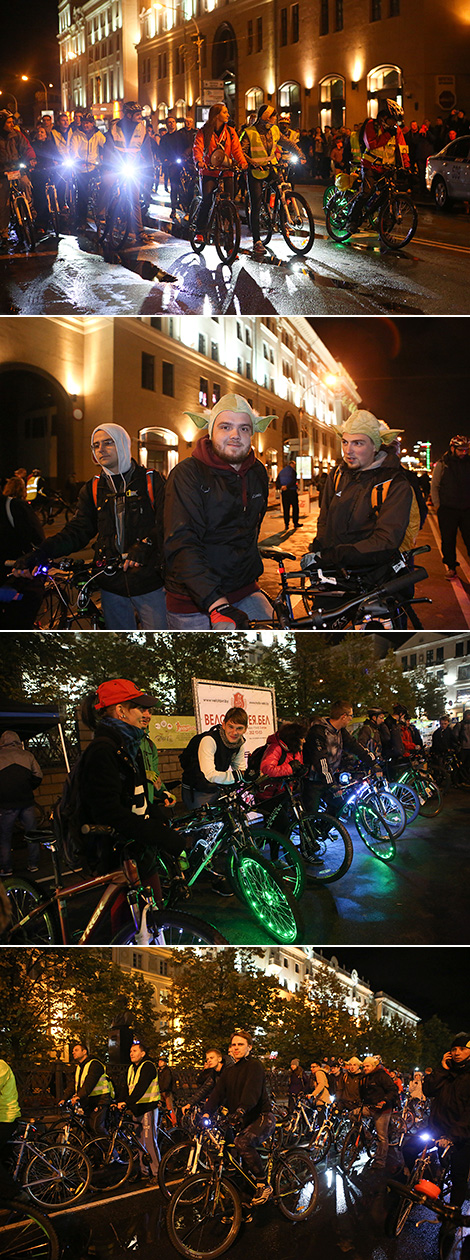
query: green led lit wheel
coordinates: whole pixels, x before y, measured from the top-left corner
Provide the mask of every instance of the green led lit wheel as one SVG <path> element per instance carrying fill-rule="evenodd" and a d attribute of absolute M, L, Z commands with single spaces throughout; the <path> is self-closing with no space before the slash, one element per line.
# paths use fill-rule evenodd
<path fill-rule="evenodd" d="M 298 905 L 291 892 L 270 862 L 254 851 L 248 850 L 241 851 L 233 850 L 229 856 L 229 873 L 239 896 L 245 903 L 254 917 L 270 936 L 281 943 L 295 943 L 302 935 L 302 921 Z"/>
<path fill-rule="evenodd" d="M 391 862 L 396 854 L 395 840 L 391 828 L 374 800 L 369 801 L 360 801 L 356 806 L 354 813 L 354 820 L 358 833 L 366 845 L 375 856 L 385 863 Z"/>

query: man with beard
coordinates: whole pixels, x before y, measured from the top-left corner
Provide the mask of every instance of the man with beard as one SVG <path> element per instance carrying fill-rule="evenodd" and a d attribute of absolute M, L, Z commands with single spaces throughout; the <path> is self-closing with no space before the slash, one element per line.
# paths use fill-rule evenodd
<path fill-rule="evenodd" d="M 209 433 L 199 439 L 191 455 L 172 470 L 166 486 L 164 520 L 168 627 L 174 629 L 233 631 L 247 627 L 249 619 L 263 619 L 272 615 L 271 606 L 256 584 L 263 568 L 257 545 L 260 526 L 266 510 L 268 497 L 268 477 L 265 467 L 256 457 L 251 443 L 254 432 L 264 432 L 274 416 L 257 416 L 248 401 L 238 394 L 226 394 L 216 403 L 208 416 L 186 412 L 199 428 L 207 427 Z"/>

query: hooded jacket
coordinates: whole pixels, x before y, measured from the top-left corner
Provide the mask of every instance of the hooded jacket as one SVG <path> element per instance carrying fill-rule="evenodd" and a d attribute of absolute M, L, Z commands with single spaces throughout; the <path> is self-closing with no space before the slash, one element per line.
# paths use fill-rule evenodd
<path fill-rule="evenodd" d="M 470 1058 L 458 1065 L 452 1062 L 447 1070 L 441 1065 L 425 1076 L 422 1083 L 424 1095 L 431 1100 L 431 1119 L 434 1127 L 439 1129 L 440 1134 L 451 1138 L 470 1139 Z"/>
<path fill-rule="evenodd" d="M 149 498 L 146 470 L 131 458 L 129 434 L 118 425 L 104 424 L 97 427 L 106 432 L 115 441 L 118 454 L 118 471 L 112 474 L 102 469 L 95 487 L 94 479 L 88 480 L 80 491 L 76 513 L 62 531 L 47 540 L 37 553 L 35 563 L 67 555 L 82 550 L 95 538 L 94 552 L 96 561 L 127 555 L 138 562 L 139 567 L 117 572 L 112 576 L 103 575 L 100 580 L 101 589 L 127 597 L 143 594 L 163 586 L 162 565 L 164 481 L 159 473 L 153 472 L 154 506 Z"/>
<path fill-rule="evenodd" d="M 268 495 L 268 478 L 266 470 L 251 449 L 243 465 L 237 470 L 217 457 L 209 437 L 203 436 L 198 441 L 191 455 L 172 470 L 166 485 L 164 513 L 167 605 L 171 611 L 186 613 L 208 609 L 221 595 L 230 600 L 239 599 L 257 589 L 257 579 L 264 570 L 257 544 L 261 523 L 266 511 Z"/>
<path fill-rule="evenodd" d="M 34 790 L 39 787 L 43 777 L 43 773 L 34 756 L 28 749 L 24 749 L 19 736 L 16 732 L 7 730 L 0 736 L 0 809 L 22 809 L 34 804 Z"/>
<path fill-rule="evenodd" d="M 330 472 L 324 489 L 316 537 L 313 544 L 321 553 L 323 563 L 353 568 L 383 564 L 393 559 L 403 540 L 408 525 L 413 499 L 412 489 L 398 458 L 393 452 L 380 449 L 372 466 L 364 470 L 350 469 L 345 463 L 341 463 L 341 476 L 334 489 L 337 470 Z M 386 482 L 391 482 L 378 512 L 372 506 L 372 489 Z"/>

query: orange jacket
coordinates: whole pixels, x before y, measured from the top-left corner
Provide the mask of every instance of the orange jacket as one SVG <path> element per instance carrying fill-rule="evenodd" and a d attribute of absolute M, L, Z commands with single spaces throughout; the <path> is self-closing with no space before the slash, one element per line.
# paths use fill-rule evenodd
<path fill-rule="evenodd" d="M 213 132 L 207 149 L 204 148 L 204 133 L 203 128 L 197 129 L 193 147 L 193 155 L 196 166 L 201 167 L 203 175 L 215 175 L 215 170 L 210 164 L 210 157 L 217 148 L 221 148 L 225 155 L 232 159 L 233 164 L 243 169 L 247 169 L 248 164 L 241 148 L 239 138 L 235 130 L 230 124 L 226 124 L 219 135 Z"/>

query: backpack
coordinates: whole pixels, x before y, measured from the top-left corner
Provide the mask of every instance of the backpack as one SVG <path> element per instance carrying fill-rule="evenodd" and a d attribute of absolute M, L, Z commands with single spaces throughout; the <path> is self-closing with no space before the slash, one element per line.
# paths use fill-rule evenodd
<path fill-rule="evenodd" d="M 72 870 L 79 864 L 83 862 L 84 857 L 90 858 L 89 849 L 82 834 L 81 828 L 84 821 L 82 814 L 81 781 L 81 772 L 89 749 L 85 749 L 65 778 L 62 793 L 54 805 L 52 816 L 52 823 L 54 834 L 60 846 L 61 854 L 67 866 Z M 103 735 L 94 740 L 93 744 L 100 743 L 111 744 L 115 747 L 113 740 Z"/>
<path fill-rule="evenodd" d="M 267 747 L 266 743 L 254 749 L 248 756 L 247 770 L 259 776 L 261 772 L 261 763 Z"/>

